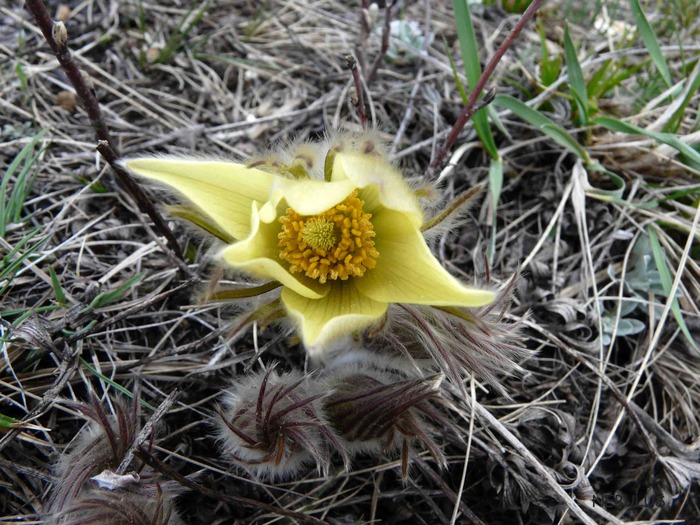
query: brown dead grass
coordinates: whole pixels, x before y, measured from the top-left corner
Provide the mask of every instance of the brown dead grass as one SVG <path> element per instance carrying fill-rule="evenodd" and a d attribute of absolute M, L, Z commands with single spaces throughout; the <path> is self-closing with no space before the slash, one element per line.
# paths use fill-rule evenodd
<path fill-rule="evenodd" d="M 219 457 L 210 422 L 220 393 L 240 374 L 276 361 L 281 369 L 304 368 L 304 356 L 287 329 L 236 332 L 237 309 L 197 303 L 198 281 L 217 275 L 205 240 L 178 222 L 170 223 L 188 259 L 190 281 L 161 249 L 153 229 L 95 154 L 93 130 L 80 105 L 71 103 L 71 88 L 26 11 L 15 0 L 0 8 L 0 163 L 5 169 L 32 137 L 45 130 L 23 221 L 12 225 L 0 243 L 0 255 L 6 256 L 36 229 L 24 249 L 42 243 L 1 286 L 4 333 L 0 413 L 41 426 L 0 438 L 1 522 L 31 522 L 40 518 L 53 477 L 52 465 L 85 423 L 63 399 L 85 400 L 90 389 L 103 399 L 119 397 L 121 387 L 155 408 L 177 388 L 181 393 L 162 421 L 152 452 L 169 467 L 209 490 L 184 493 L 178 506 L 187 524 L 279 522 L 271 510 L 232 503 L 231 497 L 245 497 L 331 523 L 449 523 L 456 505 L 464 523 L 573 522 L 571 507 L 580 505 L 593 523 L 657 522 L 662 519 L 700 519 L 697 494 L 700 385 L 700 357 L 679 331 L 672 315 L 659 318 L 667 299 L 648 290 L 634 296 L 641 306 L 629 315 L 647 325 L 645 330 L 604 345 L 600 337 L 602 307 L 613 321 L 622 297 L 621 276 L 634 271 L 633 245 L 655 223 L 673 273 L 683 260 L 680 306 L 692 336 L 700 334 L 700 272 L 696 250 L 684 250 L 688 233 L 698 236 L 692 203 L 679 199 L 643 208 L 682 188 L 698 189 L 697 178 L 656 143 L 605 133 L 591 138 L 589 151 L 628 180 L 624 206 L 585 197 L 571 156 L 511 115 L 500 116 L 510 136 L 498 138 L 508 170 L 499 207 L 496 255 L 488 264 L 491 281 L 502 284 L 521 268 L 511 320 L 526 316 L 522 345 L 538 352 L 522 364 L 523 376 L 502 378 L 508 397 L 485 385 L 471 402 L 448 390 L 452 418 L 470 442 L 444 435 L 449 470 L 439 471 L 426 454 L 414 458 L 409 479 L 402 483 L 397 459 L 365 457 L 346 472 L 340 466 L 327 479 L 310 472 L 293 482 L 265 484 L 232 469 Z M 160 152 L 242 158 L 284 142 L 319 138 L 328 130 L 360 127 L 344 56 L 353 53 L 371 65 L 379 53 L 379 35 L 361 41 L 358 3 L 334 0 L 209 2 L 204 15 L 163 64 L 155 61 L 190 9 L 190 3 L 90 0 L 63 8 L 75 58 L 91 80 L 109 126 L 124 156 Z M 461 64 L 450 2 L 401 2 L 398 18 L 415 21 L 437 37 L 422 55 L 400 62 L 383 62 L 365 100 L 370 119 L 408 175 L 421 177 L 462 106 L 442 40 Z M 435 242 L 436 252 L 449 270 L 485 281 L 489 226 L 488 199 L 482 200 L 463 223 Z M 473 132 L 467 127 L 439 187 L 439 199 L 449 199 L 488 178 L 488 162 Z M 521 96 L 510 81 L 530 87 L 539 53 L 537 34 L 525 33 L 499 66 L 494 84 L 502 91 Z M 516 20 L 496 8 L 486 8 L 475 20 L 486 60 Z M 115 290 L 138 274 L 142 276 L 106 307 L 85 309 L 101 291 Z M 551 5 L 543 17 L 554 48 L 558 45 L 559 6 Z M 550 90 L 552 116 L 571 129 L 560 99 Z M 590 51 L 604 43 L 585 22 L 574 34 L 587 37 Z M 667 109 L 662 102 L 636 117 L 639 125 L 650 123 Z M 697 94 L 682 132 L 697 130 Z M 66 299 L 59 305 L 49 269 L 54 270 Z M 682 56 L 671 47 L 668 59 L 677 67 Z M 466 454 L 469 458 L 463 490 L 459 489 Z M 146 422 L 153 412 L 142 406 L 140 418 Z M 139 27 L 139 5 L 143 6 L 145 26 Z"/>

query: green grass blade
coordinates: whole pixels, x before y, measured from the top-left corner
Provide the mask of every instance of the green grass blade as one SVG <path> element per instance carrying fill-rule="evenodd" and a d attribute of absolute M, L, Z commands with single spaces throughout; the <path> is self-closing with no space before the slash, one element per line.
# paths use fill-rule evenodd
<path fill-rule="evenodd" d="M 67 305 L 66 297 L 61 286 L 57 275 L 53 267 L 49 267 L 50 277 L 51 277 L 52 285 L 57 300 L 59 304 L 63 305 Z"/>
<path fill-rule="evenodd" d="M 146 274 L 146 272 L 141 272 L 128 279 L 119 286 L 112 290 L 98 294 L 88 306 L 82 311 L 87 311 L 100 308 L 107 306 L 122 297 L 132 286 L 143 278 Z"/>
<path fill-rule="evenodd" d="M 581 67 L 578 59 L 576 50 L 569 34 L 568 24 L 566 24 L 564 34 L 564 47 L 565 51 L 567 72 L 569 80 L 569 86 L 579 111 L 579 119 L 581 125 L 587 125 L 589 116 L 588 97 L 587 88 Z"/>
<path fill-rule="evenodd" d="M 662 52 L 657 39 L 641 7 L 639 0 L 628 0 L 636 24 L 639 29 L 642 39 L 653 61 L 668 87 L 671 87 L 672 82 L 668 67 L 664 56 Z"/>
<path fill-rule="evenodd" d="M 17 63 L 15 67 L 15 72 L 17 77 L 19 81 L 21 90 L 26 92 L 28 87 L 28 80 L 21 63 Z"/>
<path fill-rule="evenodd" d="M 667 124 L 663 128 L 665 132 L 676 132 L 679 128 L 686 114 L 686 110 L 689 104 L 696 96 L 700 87 L 700 61 L 698 61 L 695 66 L 691 75 L 687 80 L 689 84 L 685 91 L 685 95 L 681 103 Z"/>
<path fill-rule="evenodd" d="M 669 269 L 666 263 L 665 255 L 659 241 L 658 236 L 653 226 L 649 225 L 647 231 L 650 241 L 650 245 L 655 264 L 661 278 L 662 285 L 666 293 L 667 297 L 670 295 L 673 280 Z M 682 315 L 678 301 L 676 297 L 669 297 L 671 301 L 671 310 L 681 330 L 693 348 L 698 351 L 698 347 L 688 329 Z"/>
<path fill-rule="evenodd" d="M 497 231 L 497 214 L 498 204 L 503 184 L 503 163 L 501 158 L 492 160 L 489 171 L 489 195 L 491 207 L 491 219 L 492 223 L 488 254 L 489 261 L 492 263 L 494 259 Z"/>
<path fill-rule="evenodd" d="M 552 58 L 549 53 L 546 34 L 541 19 L 538 25 L 538 31 L 540 38 L 541 51 L 540 74 L 540 81 L 543 85 L 548 87 L 554 83 L 558 78 L 561 70 L 562 61 L 561 56 L 558 55 Z"/>
<path fill-rule="evenodd" d="M 652 132 L 634 125 L 619 120 L 611 117 L 599 117 L 593 120 L 593 123 L 604 127 L 612 131 L 647 136 L 672 147 L 681 153 L 686 159 L 692 163 L 690 165 L 696 169 L 700 168 L 700 153 L 690 146 L 681 141 L 676 135 L 668 133 Z"/>
<path fill-rule="evenodd" d="M 31 256 L 38 250 L 48 241 L 49 237 L 44 237 L 40 239 L 33 245 L 27 248 L 26 251 L 22 251 L 29 241 L 39 233 L 38 228 L 25 235 L 0 261 L 0 299 L 11 286 L 13 278 L 23 263 L 23 261 Z"/>
<path fill-rule="evenodd" d="M 468 95 L 464 86 L 459 76 L 451 51 L 447 42 L 443 39 L 446 54 L 448 58 L 455 82 L 456 84 L 462 100 L 462 103 L 466 105 L 468 101 Z"/>
<path fill-rule="evenodd" d="M 523 120 L 536 127 L 549 136 L 557 143 L 573 152 L 588 166 L 592 163 L 588 152 L 566 130 L 538 111 L 528 106 L 519 100 L 507 95 L 497 95 L 494 100 L 493 104 L 497 106 L 510 111 Z"/>
<path fill-rule="evenodd" d="M 465 0 L 453 0 L 453 5 L 461 54 L 470 90 L 474 87 L 478 81 L 481 73 L 477 43 L 469 8 Z M 499 155 L 497 147 L 489 126 L 487 112 L 483 109 L 474 114 L 472 121 L 475 129 L 486 150 L 493 159 L 497 159 Z"/>
<path fill-rule="evenodd" d="M 134 394 L 129 390 L 103 374 L 90 365 L 84 358 L 80 357 L 79 359 L 82 365 L 90 371 L 94 375 L 100 379 L 100 380 L 109 385 L 118 391 L 132 399 L 134 398 Z M 152 411 L 157 409 L 144 400 L 139 397 L 139 401 L 142 406 Z"/>
<path fill-rule="evenodd" d="M 0 182 L 0 236 L 5 236 L 8 224 L 18 222 L 21 218 L 21 214 L 24 204 L 31 189 L 32 177 L 32 169 L 39 156 L 35 151 L 36 145 L 47 132 L 41 131 L 18 153 L 8 167 Z M 14 183 L 10 190 L 10 183 L 14 177 Z"/>
<path fill-rule="evenodd" d="M 600 164 L 592 164 L 588 169 L 606 174 L 614 189 L 603 189 L 592 186 L 589 181 L 586 190 L 586 194 L 597 199 L 609 202 L 613 202 L 622 204 L 625 203 L 622 199 L 626 185 L 624 179 L 615 173 L 608 170 Z"/>
<path fill-rule="evenodd" d="M 614 62 L 610 59 L 603 62 L 596 72 L 595 71 L 589 80 L 586 87 L 589 96 L 598 98 L 604 95 L 603 81 L 610 76 L 609 70 Z"/>
<path fill-rule="evenodd" d="M 161 64 L 169 62 L 173 56 L 180 48 L 183 41 L 194 27 L 199 24 L 203 17 L 207 6 L 207 0 L 202 2 L 198 11 L 192 16 L 197 5 L 192 5 L 185 15 L 182 18 L 178 26 L 170 35 L 156 62 Z M 192 17 L 189 23 L 186 22 Z"/>

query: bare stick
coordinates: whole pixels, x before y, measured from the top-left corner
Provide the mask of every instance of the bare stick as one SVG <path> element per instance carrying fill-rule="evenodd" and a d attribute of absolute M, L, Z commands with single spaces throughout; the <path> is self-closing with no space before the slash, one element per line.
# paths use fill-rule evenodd
<path fill-rule="evenodd" d="M 113 168 L 119 157 L 117 148 L 111 136 L 102 116 L 99 104 L 91 87 L 76 63 L 67 45 L 68 36 L 65 24 L 61 21 L 52 20 L 42 0 L 26 0 L 26 5 L 75 90 L 83 106 L 87 113 L 99 144 L 104 141 L 111 152 L 112 160 L 105 158 Z M 126 170 L 115 170 L 118 181 L 127 192 L 133 197 L 140 209 L 146 213 L 151 219 L 160 233 L 167 239 L 168 243 L 178 258 L 183 259 L 182 253 L 173 235 L 152 203 L 143 191 Z"/>
<path fill-rule="evenodd" d="M 158 232 L 164 236 L 170 249 L 175 253 L 178 259 L 184 262 L 184 258 L 175 237 L 149 199 L 138 184 L 125 168 L 118 164 L 119 157 L 113 149 L 108 141 L 104 140 L 98 140 L 96 149 L 113 169 L 123 187 L 135 200 L 140 208 L 147 213 L 153 222 Z M 180 267 L 185 273 L 189 273 L 187 266 L 183 264 L 184 268 Z"/>
<path fill-rule="evenodd" d="M 169 394 L 144 426 L 129 448 L 122 461 L 116 471 L 116 474 L 123 475 L 129 467 L 133 459 L 134 455 L 144 442 L 151 436 L 154 431 L 155 427 L 163 416 L 167 413 L 175 402 L 180 392 L 176 389 Z"/>
<path fill-rule="evenodd" d="M 368 41 L 370 27 L 368 17 L 369 16 L 370 0 L 361 0 L 360 17 L 360 40 L 357 53 L 361 68 L 365 70 L 366 63 L 365 56 L 365 47 Z"/>
<path fill-rule="evenodd" d="M 347 66 L 351 70 L 355 84 L 355 89 L 357 97 L 355 104 L 358 110 L 360 116 L 363 129 L 366 128 L 367 122 L 367 118 L 365 110 L 363 91 L 362 84 L 357 66 L 357 63 L 355 59 L 351 54 L 346 57 Z"/>
<path fill-rule="evenodd" d="M 377 73 L 378 68 L 388 49 L 391 26 L 391 22 L 393 1 L 386 4 L 385 17 L 384 25 L 382 35 L 382 39 L 380 52 L 366 78 L 366 83 L 368 88 Z"/>
<path fill-rule="evenodd" d="M 432 177 L 436 170 L 441 164 L 467 122 L 476 111 L 475 108 L 478 98 L 494 71 L 503 56 L 517 38 L 522 30 L 533 16 L 544 0 L 533 0 L 518 22 L 497 50 L 485 68 L 476 84 L 471 91 L 470 96 L 460 115 L 457 119 L 445 142 L 428 169 L 428 176 Z"/>

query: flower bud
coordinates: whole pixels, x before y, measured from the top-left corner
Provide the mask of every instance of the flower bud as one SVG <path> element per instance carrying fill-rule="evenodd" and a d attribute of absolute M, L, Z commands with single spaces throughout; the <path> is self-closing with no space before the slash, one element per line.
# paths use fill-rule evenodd
<path fill-rule="evenodd" d="M 284 478 L 297 474 L 308 464 L 315 464 L 319 472 L 327 473 L 333 448 L 338 450 L 347 461 L 339 441 L 324 417 L 321 400 L 326 394 L 321 385 L 298 372 L 279 375 L 271 369 L 264 373 L 259 373 L 242 378 L 227 395 L 217 425 L 224 455 L 234 463 L 245 468 L 259 478 Z"/>
<path fill-rule="evenodd" d="M 174 498 L 184 490 L 174 482 L 162 481 L 149 469 L 143 469 L 140 473 L 118 474 L 118 469 L 130 450 L 138 433 L 138 425 L 135 412 L 119 402 L 113 402 L 114 414 L 108 414 L 96 398 L 92 397 L 89 403 L 73 405 L 76 409 L 92 422 L 80 435 L 73 446 L 61 458 L 56 469 L 56 480 L 44 509 L 46 522 L 54 525 L 118 523 L 127 523 L 139 525 L 178 525 L 182 522 L 175 510 Z"/>
<path fill-rule="evenodd" d="M 66 43 L 68 38 L 66 26 L 62 20 L 58 20 L 53 22 L 52 29 L 52 37 L 54 41 L 59 48 L 63 48 Z"/>
<path fill-rule="evenodd" d="M 426 420 L 426 416 L 444 426 L 444 418 L 428 400 L 437 397 L 443 374 L 418 379 L 406 379 L 396 373 L 364 367 L 346 366 L 333 374 L 327 381 L 332 392 L 322 402 L 329 419 L 342 438 L 346 440 L 351 448 L 358 450 L 390 451 L 400 447 L 402 451 L 402 472 L 405 479 L 407 472 L 409 448 L 412 441 L 417 441 L 429 450 L 435 461 L 442 467 L 446 466 L 444 455 L 433 438 L 434 430 Z"/>

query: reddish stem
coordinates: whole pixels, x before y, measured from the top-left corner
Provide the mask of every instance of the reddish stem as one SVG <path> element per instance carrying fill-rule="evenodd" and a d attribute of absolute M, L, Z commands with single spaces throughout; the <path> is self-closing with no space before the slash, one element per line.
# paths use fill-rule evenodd
<path fill-rule="evenodd" d="M 458 117 L 443 146 L 432 162 L 428 170 L 428 177 L 432 176 L 437 168 L 441 165 L 445 157 L 454 144 L 459 134 L 473 114 L 476 112 L 474 108 L 480 95 L 495 69 L 505 53 L 517 38 L 525 26 L 534 15 L 544 0 L 533 0 L 518 22 L 497 50 L 487 65 L 473 89 L 472 89 L 467 103 Z"/>
<path fill-rule="evenodd" d="M 380 52 L 375 61 L 369 73 L 366 78 L 366 82 L 368 89 L 376 74 L 380 64 L 389 47 L 389 40 L 391 28 L 391 22 L 393 1 L 387 2 L 385 12 L 385 19 L 382 34 L 382 39 Z"/>
<path fill-rule="evenodd" d="M 63 22 L 52 20 L 42 0 L 26 0 L 26 5 L 59 62 L 66 75 L 75 89 L 76 93 L 87 113 L 96 136 L 98 143 L 98 149 L 110 166 L 114 167 L 119 157 L 117 148 L 102 117 L 100 106 L 90 85 L 74 60 L 69 48 L 66 44 L 67 38 L 67 33 Z M 140 209 L 146 213 L 154 223 L 159 233 L 165 237 L 169 246 L 180 260 L 184 260 L 182 253 L 174 236 L 152 203 L 127 170 L 115 170 L 117 179 L 124 189 L 134 198 Z M 109 156 L 104 156 L 107 151 Z"/>
<path fill-rule="evenodd" d="M 355 88 L 357 99 L 356 106 L 360 116 L 363 129 L 366 129 L 367 125 L 367 116 L 365 110 L 363 91 L 362 85 L 356 61 L 352 55 L 348 55 L 346 58 L 347 64 L 352 73 L 355 84 Z"/>

